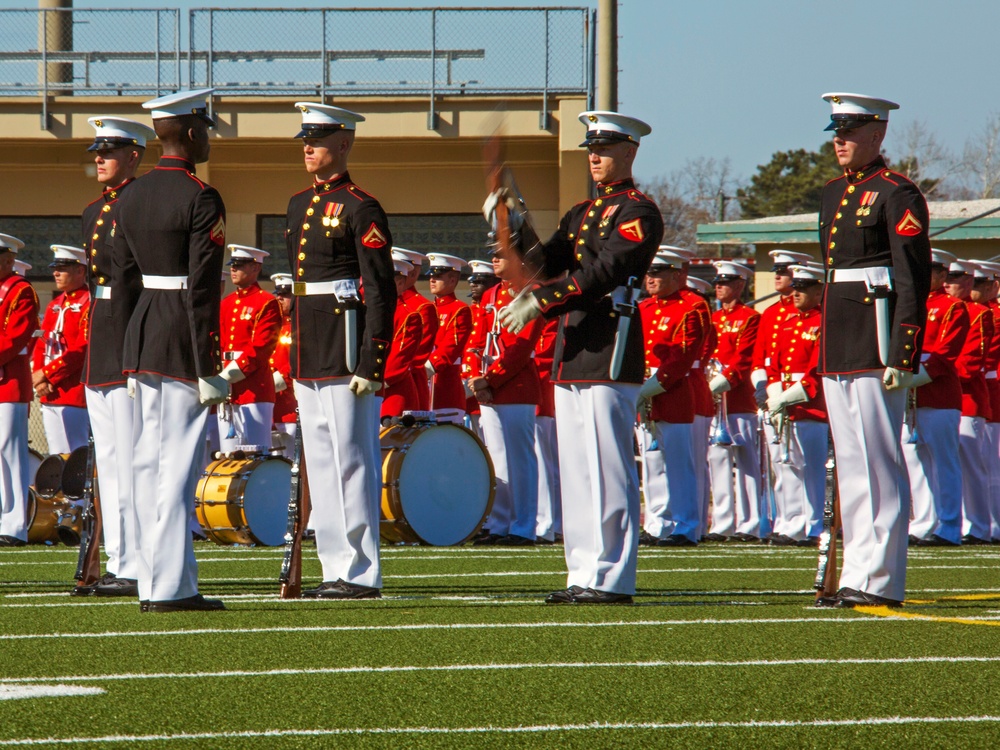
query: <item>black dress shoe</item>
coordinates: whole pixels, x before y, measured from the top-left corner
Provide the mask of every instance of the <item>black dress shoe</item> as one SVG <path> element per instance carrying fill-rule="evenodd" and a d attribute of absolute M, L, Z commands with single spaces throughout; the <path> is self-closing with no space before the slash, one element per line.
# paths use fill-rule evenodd
<path fill-rule="evenodd" d="M 162 613 L 169 612 L 192 611 L 216 611 L 225 610 L 225 606 L 221 600 L 206 599 L 200 593 L 193 596 L 176 600 L 152 601 L 148 602 L 145 609 L 140 611 Z"/>
<path fill-rule="evenodd" d="M 732 539 L 739 542 L 746 543 L 760 543 L 760 538 L 756 536 L 742 532 L 738 532 L 733 535 Z"/>
<path fill-rule="evenodd" d="M 555 544 L 555 541 L 547 539 L 544 537 L 536 537 L 535 544 L 541 546 L 550 546 Z"/>
<path fill-rule="evenodd" d="M 838 600 L 835 594 L 834 596 L 818 596 L 815 600 L 814 607 L 819 608 L 834 608 L 838 606 Z"/>
<path fill-rule="evenodd" d="M 884 606 L 894 608 L 902 607 L 903 602 L 872 594 L 848 588 L 842 588 L 837 595 L 837 608 L 853 608 L 859 606 Z"/>
<path fill-rule="evenodd" d="M 473 546 L 496 546 L 499 539 L 502 539 L 501 535 L 489 533 L 484 536 L 479 536 L 472 541 Z"/>
<path fill-rule="evenodd" d="M 656 546 L 660 540 L 660 539 L 644 530 L 640 532 L 638 543 L 641 546 Z"/>
<path fill-rule="evenodd" d="M 22 547 L 27 545 L 27 542 L 16 537 L 8 535 L 0 535 L 0 547 Z"/>
<path fill-rule="evenodd" d="M 302 591 L 302 598 L 336 599 L 340 600 L 349 599 L 374 599 L 381 598 L 380 589 L 351 583 L 339 579 L 332 582 L 328 581 L 321 583 L 317 588 Z"/>
<path fill-rule="evenodd" d="M 820 540 L 818 536 L 813 536 L 800 540 L 796 540 L 795 545 L 798 547 L 806 547 L 819 548 Z"/>
<path fill-rule="evenodd" d="M 769 538 L 771 544 L 777 546 L 795 546 L 797 541 L 793 538 L 783 534 L 772 534 Z"/>
<path fill-rule="evenodd" d="M 958 543 L 955 543 L 943 538 L 936 534 L 932 534 L 931 536 L 925 539 L 920 539 L 916 545 L 920 547 L 955 547 L 962 546 Z"/>
<path fill-rule="evenodd" d="M 535 541 L 534 539 L 512 534 L 508 534 L 499 538 L 495 542 L 496 546 L 535 546 Z"/>
<path fill-rule="evenodd" d="M 673 534 L 665 538 L 657 541 L 657 547 L 696 547 L 698 543 L 681 534 Z"/>
<path fill-rule="evenodd" d="M 138 592 L 137 581 L 134 579 L 121 578 L 113 577 L 112 580 L 105 582 L 99 582 L 92 595 L 99 597 L 138 597 Z"/>
<path fill-rule="evenodd" d="M 911 547 L 919 546 L 923 539 L 913 534 L 908 534 L 908 546 Z"/>
<path fill-rule="evenodd" d="M 963 545 L 987 545 L 991 542 L 974 536 L 970 534 L 966 534 L 968 535 L 963 536 L 961 541 Z M 0 537 L 1 540 L 4 537 Z"/>
<path fill-rule="evenodd" d="M 104 585 L 116 580 L 116 576 L 111 573 L 105 573 L 102 577 L 92 584 L 87 585 L 77 584 L 70 593 L 73 596 L 90 596 L 94 594 L 98 586 Z"/>
<path fill-rule="evenodd" d="M 727 542 L 729 539 L 729 537 L 722 534 L 716 533 L 710 533 L 705 536 L 704 540 L 707 542 Z"/>
<path fill-rule="evenodd" d="M 590 588 L 587 588 L 582 592 L 573 596 L 573 602 L 577 604 L 633 604 L 633 599 L 632 595 L 601 591 Z"/>
<path fill-rule="evenodd" d="M 553 592 L 546 596 L 545 603 L 550 604 L 570 604 L 574 603 L 574 597 L 578 594 L 583 593 L 585 589 L 578 586 L 570 586 L 569 588 Z"/>

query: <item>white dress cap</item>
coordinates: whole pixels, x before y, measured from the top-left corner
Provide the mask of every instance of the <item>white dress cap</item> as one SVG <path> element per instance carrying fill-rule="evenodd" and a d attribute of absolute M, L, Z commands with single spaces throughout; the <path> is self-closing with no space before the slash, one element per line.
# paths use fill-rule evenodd
<path fill-rule="evenodd" d="M 707 294 L 711 292 L 713 288 L 711 283 L 701 278 L 689 275 L 686 281 L 687 287 L 692 290 L 701 294 Z"/>
<path fill-rule="evenodd" d="M 293 278 L 291 274 L 285 273 L 275 273 L 270 276 L 271 281 L 274 282 L 275 292 L 290 291 L 293 283 Z"/>
<path fill-rule="evenodd" d="M 413 265 L 418 267 L 423 263 L 425 256 L 419 252 L 397 247 L 393 247 L 391 253 L 394 260 L 398 259 L 406 261 Z"/>
<path fill-rule="evenodd" d="M 676 246 L 666 245 L 660 245 L 658 248 L 658 252 L 667 251 L 679 256 L 687 258 L 689 260 L 695 257 L 696 252 L 689 249 Z"/>
<path fill-rule="evenodd" d="M 17 253 L 17 251 L 24 247 L 24 242 L 10 235 L 0 233 L 0 251 L 9 251 L 13 253 Z"/>
<path fill-rule="evenodd" d="M 408 275 L 412 271 L 414 266 L 404 259 L 393 257 L 393 266 L 396 274 Z"/>
<path fill-rule="evenodd" d="M 1000 263 L 989 261 L 977 261 L 976 277 L 989 278 L 995 279 L 1000 277 Z"/>
<path fill-rule="evenodd" d="M 432 275 L 436 271 L 448 271 L 450 270 L 461 271 L 468 265 L 464 259 L 455 256 L 439 253 L 428 253 L 426 257 L 429 264 L 429 271 Z"/>
<path fill-rule="evenodd" d="M 355 131 L 356 123 L 365 121 L 365 117 L 352 111 L 331 105 L 309 102 L 297 102 L 294 106 L 302 113 L 301 131 L 294 137 L 299 138 L 312 137 L 319 138 L 341 130 Z"/>
<path fill-rule="evenodd" d="M 27 271 L 32 269 L 32 265 L 24 261 L 19 259 L 15 259 L 13 266 L 14 273 L 18 275 L 23 277 Z"/>
<path fill-rule="evenodd" d="M 648 135 L 651 131 L 651 127 L 643 121 L 633 117 L 610 111 L 586 111 L 578 115 L 579 120 L 588 128 L 585 141 L 579 145 L 585 147 L 592 145 L 606 145 L 617 142 L 628 142 L 638 145 L 642 136 Z"/>
<path fill-rule="evenodd" d="M 194 91 L 181 91 L 154 99 L 143 103 L 142 107 L 151 111 L 151 116 L 153 120 L 190 115 L 198 116 L 212 126 L 216 125 L 214 120 L 208 116 L 208 98 L 214 91 L 213 87 Z"/>
<path fill-rule="evenodd" d="M 769 252 L 770 257 L 773 259 L 773 264 L 777 265 L 806 264 L 813 259 L 809 254 L 781 249 L 777 249 Z"/>
<path fill-rule="evenodd" d="M 93 151 L 113 150 L 125 146 L 131 146 L 145 147 L 148 141 L 155 138 L 155 131 L 150 127 L 134 120 L 113 116 L 90 117 L 87 122 L 96 130 L 94 143 L 86 150 Z"/>
<path fill-rule="evenodd" d="M 87 260 L 87 251 L 83 248 L 66 245 L 55 244 L 50 246 L 54 256 L 54 259 L 50 266 L 73 264 L 86 264 Z"/>
<path fill-rule="evenodd" d="M 690 258 L 685 251 L 677 252 L 678 248 L 673 248 L 669 246 L 660 246 L 650 265 L 649 270 L 654 271 L 670 268 L 677 269 L 683 268 L 689 262 Z"/>
<path fill-rule="evenodd" d="M 974 274 L 976 265 L 973 261 L 960 259 L 954 259 L 949 265 L 948 269 L 950 274 Z"/>
<path fill-rule="evenodd" d="M 899 105 L 887 100 L 860 94 L 846 93 L 827 93 L 821 97 L 832 104 L 831 122 L 824 130 L 829 131 L 854 128 L 870 122 L 883 122 L 888 121 L 889 110 L 899 109 Z"/>
<path fill-rule="evenodd" d="M 794 287 L 795 282 L 823 282 L 825 274 L 822 267 L 815 267 L 808 265 L 791 265 L 789 268 L 792 274 L 792 282 Z"/>
<path fill-rule="evenodd" d="M 471 269 L 471 273 L 470 277 L 481 276 L 495 276 L 495 272 L 492 263 L 488 261 L 478 260 L 472 260 L 467 263 Z"/>
<path fill-rule="evenodd" d="M 933 264 L 949 267 L 951 263 L 957 260 L 957 256 L 947 251 L 936 248 L 931 248 L 931 259 Z"/>
<path fill-rule="evenodd" d="M 717 271 L 716 280 L 724 280 L 747 279 L 752 277 L 753 271 L 748 267 L 734 261 L 715 261 L 713 264 Z"/>
<path fill-rule="evenodd" d="M 262 264 L 265 258 L 269 257 L 269 253 L 258 248 L 236 244 L 229 244 L 226 248 L 230 251 L 231 259 L 227 265 L 233 265 L 234 261 L 252 260 Z"/>

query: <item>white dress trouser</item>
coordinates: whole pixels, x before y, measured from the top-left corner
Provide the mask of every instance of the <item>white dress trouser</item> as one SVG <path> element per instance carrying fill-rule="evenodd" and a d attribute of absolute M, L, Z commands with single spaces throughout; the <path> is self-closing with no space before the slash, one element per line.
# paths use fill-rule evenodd
<path fill-rule="evenodd" d="M 813 420 L 788 420 L 785 425 L 788 455 L 786 463 L 780 462 L 785 450 L 783 445 L 769 447 L 778 449 L 778 458 L 772 465 L 780 479 L 782 501 L 779 505 L 780 526 L 775 523 L 775 531 L 797 540 L 803 540 L 809 537 L 818 537 L 822 530 L 826 479 L 826 464 L 829 432 L 827 423 Z"/>
<path fill-rule="evenodd" d="M 958 409 L 925 408 L 917 408 L 915 415 L 918 443 L 909 443 L 911 433 L 908 425 L 904 423 L 902 435 L 902 447 L 909 478 L 913 510 L 908 533 L 923 539 L 935 534 L 955 544 L 961 541 L 962 501 L 962 470 L 959 457 L 959 435 L 960 413 Z"/>
<path fill-rule="evenodd" d="M 272 433 L 272 449 L 283 448 L 282 456 L 291 459 L 294 452 L 295 435 L 297 426 L 295 422 L 282 422 L 273 424 Z"/>
<path fill-rule="evenodd" d="M 87 409 L 79 407 L 70 406 L 41 404 L 41 412 L 44 430 L 50 454 L 67 454 L 76 449 L 87 445 L 89 425 Z"/>
<path fill-rule="evenodd" d="M 497 405 L 481 405 L 480 426 L 493 463 L 496 480 L 496 487 L 493 509 L 486 524 L 491 534 L 518 536 L 534 540 L 538 508 L 538 464 L 534 449 L 535 404 L 501 404 Z"/>
<path fill-rule="evenodd" d="M 596 384 L 556 384 L 555 399 L 563 506 L 564 551 L 568 569 L 568 585 L 622 594 L 634 594 L 637 567 L 640 505 L 638 479 L 632 442 L 639 386 L 630 384 L 600 383 Z"/>
<path fill-rule="evenodd" d="M 708 461 L 709 440 L 712 418 L 695 414 L 692 426 L 692 436 L 693 454 L 695 466 L 696 497 L 699 507 L 699 516 L 700 520 L 698 532 L 699 539 L 706 534 L 708 527 L 708 513 L 710 498 L 710 471 Z"/>
<path fill-rule="evenodd" d="M 163 601 L 187 598 L 198 594 L 197 569 L 190 528 L 205 436 L 209 413 L 208 408 L 200 404 L 197 384 L 140 372 L 135 377 L 132 474 L 137 554 L 137 577 L 140 600 Z"/>
<path fill-rule="evenodd" d="M 325 581 L 343 580 L 350 583 L 377 588 L 382 586 L 379 552 L 379 507 L 381 492 L 381 456 L 379 440 L 379 415 L 381 400 L 370 394 L 359 397 L 349 390 L 350 377 L 316 381 L 296 380 L 294 386 L 299 408 L 306 467 L 312 502 L 310 526 L 315 532 L 316 543 Z"/>
<path fill-rule="evenodd" d="M 137 562 L 135 544 L 135 510 L 133 506 L 132 469 L 134 405 L 124 385 L 100 387 L 86 387 L 86 395 L 94 443 L 94 456 L 97 473 L 103 541 L 108 558 L 106 571 L 121 578 L 137 579 Z"/>
<path fill-rule="evenodd" d="M 870 370 L 858 374 L 824 377 L 824 392 L 835 449 L 844 545 L 840 586 L 900 601 L 904 600 L 910 495 L 902 457 L 901 436 L 906 397 L 906 389 L 886 391 L 882 383 L 883 370 Z"/>
<path fill-rule="evenodd" d="M 535 440 L 534 445 L 538 469 L 538 507 L 535 533 L 536 537 L 553 541 L 556 534 L 562 534 L 560 478 L 558 463 L 558 443 L 555 417 L 535 416 Z"/>
<path fill-rule="evenodd" d="M 989 541 L 992 535 L 989 496 L 989 483 L 986 460 L 985 418 L 961 416 L 959 428 L 959 453 L 963 480 L 962 485 L 963 533 L 979 539 Z"/>
<path fill-rule="evenodd" d="M 701 521 L 697 492 L 692 427 L 691 423 L 671 423 L 660 421 L 654 424 L 657 449 L 652 449 L 653 436 L 642 426 L 638 431 L 639 446 L 642 458 L 645 507 L 644 528 L 647 533 L 660 539 L 677 534 L 697 543 Z"/>
<path fill-rule="evenodd" d="M 989 476 L 989 490 L 991 521 L 991 532 L 993 541 L 1000 541 L 1000 422 L 986 422 L 986 435 L 987 439 L 986 452 L 987 467 Z"/>
<path fill-rule="evenodd" d="M 22 541 L 27 541 L 28 520 L 27 516 L 27 498 L 28 488 L 31 482 L 28 452 L 28 403 L 0 403 L 0 535 L 16 537 Z"/>
<path fill-rule="evenodd" d="M 760 465 L 757 429 L 758 419 L 755 413 L 732 414 L 728 415 L 727 425 L 732 439 L 732 446 L 710 445 L 708 454 L 711 479 L 713 506 L 711 532 L 731 536 L 737 532 L 755 536 L 760 535 L 760 496 L 759 491 Z"/>
<path fill-rule="evenodd" d="M 271 434 L 274 402 L 258 402 L 245 404 L 233 405 L 231 411 L 220 406 L 217 411 L 220 451 L 231 452 L 242 446 L 262 446 L 265 451 L 271 446 Z M 225 418 L 231 415 L 231 421 Z"/>
<path fill-rule="evenodd" d="M 784 534 L 786 511 L 783 493 L 782 480 L 783 473 L 779 470 L 778 465 L 783 455 L 783 447 L 777 443 L 777 433 L 770 421 L 765 419 L 763 427 L 771 470 L 766 479 L 770 484 L 774 499 L 774 516 L 771 520 L 771 527 L 770 531 L 776 534 Z M 767 502 L 768 487 L 760 486 L 762 504 Z M 764 479 L 763 466 L 761 475 Z"/>

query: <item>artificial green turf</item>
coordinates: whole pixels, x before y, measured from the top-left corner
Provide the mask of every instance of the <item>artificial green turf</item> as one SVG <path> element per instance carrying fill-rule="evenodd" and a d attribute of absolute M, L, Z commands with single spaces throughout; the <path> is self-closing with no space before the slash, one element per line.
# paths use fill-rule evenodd
<path fill-rule="evenodd" d="M 554 607 L 541 604 L 543 593 L 566 584 L 561 548 L 384 549 L 385 600 L 366 602 L 289 602 L 229 598 L 227 613 L 141 614 L 136 604 L 56 596 L 16 596 L 67 591 L 76 553 L 63 547 L 0 551 L 0 634 L 125 633 L 219 629 L 222 633 L 0 640 L 0 678 L 197 672 L 207 676 L 175 679 L 111 679 L 80 683 L 104 688 L 105 695 L 0 701 L 0 742 L 16 739 L 349 728 L 459 727 L 466 728 L 654 723 L 849 720 L 871 717 L 1000 716 L 1000 692 L 994 689 L 1000 662 L 845 664 L 837 660 L 944 656 L 1000 657 L 1000 628 L 981 624 L 896 621 L 850 612 L 811 609 L 814 551 L 730 545 L 703 545 L 694 550 L 642 550 L 636 607 Z M 1000 721 L 974 724 L 907 724 L 898 726 L 629 728 L 513 733 L 356 735 L 242 738 L 229 741 L 239 747 L 585 747 L 816 746 L 986 747 L 1000 734 Z M 931 602 L 908 605 L 903 611 L 945 617 L 996 617 L 1000 625 L 1000 554 L 993 548 L 915 551 L 910 555 L 909 596 Z M 281 551 L 197 545 L 202 589 L 207 595 L 269 597 L 275 593 Z M 222 671 L 369 667 L 353 673 L 212 677 Z M 378 672 L 375 667 L 535 664 L 525 669 Z M 144 742 L 142 747 L 217 747 L 226 741 L 216 738 Z M 539 624 L 535 627 L 423 629 L 377 629 L 428 624 Z M 825 664 L 735 665 L 733 661 L 827 658 Z M 629 662 L 722 661 L 718 666 L 627 666 Z M 307 547 L 304 570 L 309 583 L 321 575 L 313 547 Z M 291 632 L 239 632 L 250 628 L 357 628 Z M 979 600 L 955 599 L 984 589 L 997 598 Z M 626 665 L 590 667 L 550 665 L 610 663 Z"/>

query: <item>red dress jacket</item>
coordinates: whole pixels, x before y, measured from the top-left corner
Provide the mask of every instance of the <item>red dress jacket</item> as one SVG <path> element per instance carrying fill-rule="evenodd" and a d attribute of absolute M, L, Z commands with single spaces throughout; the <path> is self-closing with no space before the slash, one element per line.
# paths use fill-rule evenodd
<path fill-rule="evenodd" d="M 801 382 L 810 398 L 807 402 L 790 407 L 787 411 L 788 420 L 800 420 L 827 421 L 827 412 L 822 389 L 822 380 L 817 374 L 820 332 L 822 325 L 821 307 L 817 306 L 807 311 L 799 311 L 792 305 L 793 314 L 777 330 L 776 346 L 771 349 L 770 361 L 765 370 L 769 384 L 780 382 L 783 390 L 788 390 L 795 382 Z"/>
<path fill-rule="evenodd" d="M 32 385 L 28 348 L 34 333 L 38 327 L 38 299 L 31 285 L 21 277 L 13 275 L 0 282 L 0 403 L 30 403 L 34 396 Z"/>
<path fill-rule="evenodd" d="M 658 381 L 666 391 L 651 400 L 650 416 L 653 420 L 674 423 L 692 423 L 695 413 L 695 403 L 689 376 L 693 364 L 699 357 L 704 338 L 702 317 L 678 291 L 664 298 L 653 297 L 642 301 L 638 307 L 644 336 L 646 368 L 650 373 L 655 372 Z"/>
<path fill-rule="evenodd" d="M 453 293 L 436 299 L 434 305 L 436 311 L 437 331 L 434 340 L 434 347 L 427 360 L 434 366 L 433 389 L 433 409 L 444 408 L 465 409 L 466 394 L 462 383 L 461 362 L 472 327 L 472 312 L 467 304 L 458 300 Z"/>
<path fill-rule="evenodd" d="M 430 410 L 430 394 L 428 380 L 425 368 L 425 364 L 433 349 L 438 325 L 437 313 L 432 303 L 411 287 L 403 292 L 399 297 L 397 304 L 402 305 L 410 312 L 417 312 L 420 318 L 421 330 L 419 345 L 412 356 L 411 365 L 411 374 L 418 400 L 418 404 L 415 408 L 421 410 Z"/>
<path fill-rule="evenodd" d="M 470 307 L 472 326 L 462 358 L 461 369 L 462 380 L 467 381 L 482 374 L 481 366 L 481 355 L 485 340 L 485 332 L 482 321 L 484 313 L 482 305 L 482 299 L 478 302 L 470 303 Z M 479 414 L 479 403 L 475 396 L 466 395 L 466 414 Z"/>
<path fill-rule="evenodd" d="M 32 356 L 32 370 L 43 372 L 53 387 L 52 394 L 39 398 L 42 404 L 86 408 L 85 386 L 80 382 L 87 354 L 87 331 L 89 326 L 90 296 L 89 289 L 85 286 L 76 290 L 59 294 L 47 307 L 41 327 L 41 337 L 36 340 Z"/>
<path fill-rule="evenodd" d="M 537 368 L 532 361 L 534 351 L 546 322 L 541 316 L 532 321 L 516 335 L 499 325 L 496 320 L 497 312 L 511 302 L 512 297 L 508 284 L 502 283 L 486 290 L 481 301 L 483 314 L 477 327 L 475 340 L 471 335 L 464 367 L 476 377 L 481 370 L 482 361 L 471 352 L 476 348 L 487 356 L 488 366 L 483 374 L 493 393 L 493 404 L 538 404 L 541 397 L 541 386 Z M 491 305 L 495 309 L 486 311 Z"/>
<path fill-rule="evenodd" d="M 991 342 L 994 333 L 992 313 L 987 307 L 969 300 L 964 300 L 969 316 L 969 329 L 958 360 L 957 367 L 962 389 L 962 416 L 991 418 L 991 413 L 984 369 L 987 349 Z"/>
<path fill-rule="evenodd" d="M 969 334 L 970 320 L 968 311 L 964 302 L 945 293 L 942 288 L 930 292 L 927 301 L 927 319 L 922 348 L 921 363 L 932 378 L 932 382 L 918 388 L 916 392 L 916 404 L 918 408 L 931 408 L 960 410 L 962 406 L 962 388 L 957 367 L 959 358 Z"/>
<path fill-rule="evenodd" d="M 290 371 L 290 346 L 292 341 L 291 326 L 291 317 L 284 317 L 276 345 L 269 360 L 271 372 L 280 372 L 288 387 L 283 391 L 275 393 L 273 420 L 274 424 L 283 423 L 294 423 L 296 419 L 296 413 L 297 403 L 294 392 L 294 386 Z"/>
<path fill-rule="evenodd" d="M 993 422 L 1000 422 L 1000 378 L 998 378 L 998 368 L 1000 368 L 1000 301 L 993 299 L 987 305 L 993 313 L 994 334 L 987 351 L 985 367 L 985 374 L 990 401 L 991 416 L 988 421 Z"/>
<path fill-rule="evenodd" d="M 695 404 L 695 415 L 711 419 L 715 414 L 714 400 L 708 385 L 704 369 L 717 345 L 717 335 L 712 320 L 712 312 L 706 300 L 699 294 L 685 287 L 680 293 L 696 311 L 701 319 L 705 338 L 704 338 L 698 358 L 692 366 L 689 376 L 689 380 Z"/>
<path fill-rule="evenodd" d="M 224 367 L 234 362 L 247 378 L 232 385 L 231 400 L 232 404 L 266 403 L 275 401 L 275 391 L 270 360 L 277 343 L 282 323 L 282 316 L 279 304 L 274 296 L 262 289 L 256 283 L 245 289 L 239 289 L 222 299 L 220 318 Z"/>
<path fill-rule="evenodd" d="M 722 364 L 722 371 L 732 387 L 727 394 L 727 409 L 729 414 L 746 413 L 756 413 L 758 407 L 754 398 L 754 390 L 749 378 L 751 370 L 752 358 L 761 315 L 739 301 L 731 311 L 720 309 L 711 316 L 717 335 L 717 345 L 712 356 Z"/>
<path fill-rule="evenodd" d="M 798 314 L 792 299 L 792 294 L 779 297 L 778 301 L 771 305 L 762 312 L 755 346 L 752 359 L 752 371 L 765 370 L 770 365 L 770 361 L 779 346 L 779 332 L 783 327 L 785 322 Z"/>
<path fill-rule="evenodd" d="M 555 348 L 558 335 L 559 318 L 547 320 L 536 345 L 534 360 L 539 373 L 541 395 L 536 412 L 536 417 L 555 417 L 554 390 L 554 384 L 551 379 Z"/>
<path fill-rule="evenodd" d="M 412 364 L 422 341 L 421 315 L 417 310 L 402 304 L 397 304 L 394 317 L 394 334 L 385 366 L 384 386 L 381 392 L 383 399 L 381 410 L 381 417 L 401 416 L 404 411 L 422 410 L 414 380 Z"/>

